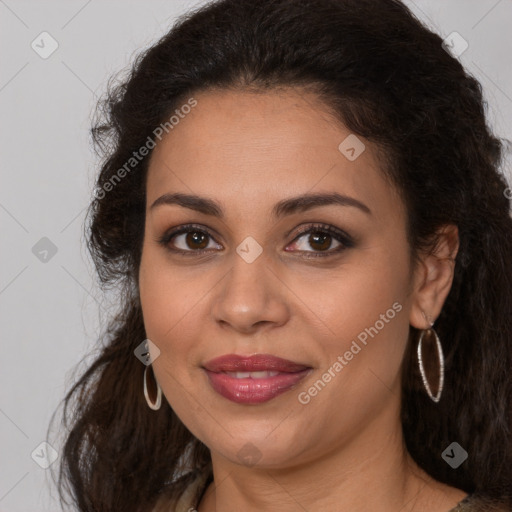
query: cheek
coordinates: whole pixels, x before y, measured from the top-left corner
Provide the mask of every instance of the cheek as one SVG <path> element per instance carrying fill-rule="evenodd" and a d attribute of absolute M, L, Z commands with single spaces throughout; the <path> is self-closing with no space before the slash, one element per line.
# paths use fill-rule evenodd
<path fill-rule="evenodd" d="M 408 283 L 403 271 L 403 262 L 400 258 L 394 263 L 390 257 L 384 256 L 370 261 L 360 261 L 359 263 L 342 266 L 337 270 L 323 277 L 321 281 L 315 278 L 309 279 L 302 277 L 296 277 L 294 288 L 299 296 L 309 305 L 316 316 L 324 322 L 326 336 L 338 335 L 345 339 L 353 337 L 366 328 L 374 325 L 397 301 L 404 306 Z M 398 318 L 395 310 L 391 309 L 388 316 L 393 319 Z"/>
<path fill-rule="evenodd" d="M 165 395 L 170 403 L 179 407 L 179 403 L 187 395 L 186 391 L 190 388 L 190 373 L 194 368 L 200 355 L 197 340 L 204 338 L 201 331 L 204 322 L 197 319 L 204 319 L 208 312 L 208 292 L 213 286 L 206 273 L 190 272 L 182 268 L 172 268 L 167 259 L 157 250 L 144 254 L 141 263 L 139 285 L 143 317 L 146 335 L 160 349 L 160 356 L 154 361 L 153 369 Z"/>
<path fill-rule="evenodd" d="M 168 265 L 159 261 L 159 255 L 151 256 L 148 251 L 143 257 L 141 263 L 139 284 L 141 304 L 146 335 L 160 350 L 160 354 L 152 363 L 153 371 L 165 397 L 178 414 L 191 406 L 190 401 L 185 399 L 187 395 L 186 383 L 187 359 L 190 347 L 182 341 L 187 339 L 194 334 L 186 331 L 192 327 L 190 320 L 193 307 L 197 300 L 196 294 L 191 291 L 194 287 L 177 286 L 177 276 L 180 272 L 170 272 Z"/>
<path fill-rule="evenodd" d="M 339 356 L 344 357 L 343 371 L 337 372 L 351 378 L 353 383 L 368 378 L 370 369 L 386 383 L 391 383 L 399 370 L 405 349 L 409 330 L 408 307 L 408 255 L 405 244 L 397 246 L 393 253 L 385 250 L 386 245 L 382 243 L 381 247 L 374 246 L 366 252 L 367 257 L 358 257 L 358 261 L 339 269 L 325 280 L 326 286 L 301 281 L 304 290 L 308 288 L 308 301 L 317 317 L 321 318 L 324 327 L 322 336 L 316 335 L 323 353 L 323 364 L 328 368 L 334 364 Z M 364 388 L 363 382 L 358 383 Z"/>
<path fill-rule="evenodd" d="M 158 249 L 145 249 L 142 256 L 139 281 L 140 297 L 147 336 L 151 339 L 151 335 L 164 342 L 173 337 L 174 332 L 192 310 L 201 297 L 201 292 L 196 283 L 191 282 L 180 269 L 172 269 L 163 252 Z"/>

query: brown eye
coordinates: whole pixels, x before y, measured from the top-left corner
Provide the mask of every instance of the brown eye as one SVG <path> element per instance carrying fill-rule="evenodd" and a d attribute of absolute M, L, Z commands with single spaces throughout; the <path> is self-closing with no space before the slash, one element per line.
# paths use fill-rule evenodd
<path fill-rule="evenodd" d="M 201 230 L 191 229 L 185 229 L 180 232 L 176 233 L 169 237 L 168 245 L 173 245 L 176 250 L 187 252 L 199 252 L 208 249 L 209 243 L 212 238 L 207 232 Z"/>
<path fill-rule="evenodd" d="M 169 251 L 189 255 L 200 254 L 204 252 L 210 252 L 209 242 L 214 242 L 214 238 L 207 230 L 199 228 L 193 225 L 185 225 L 165 235 L 157 241 Z M 213 248 L 221 249 L 222 248 L 218 243 L 217 246 L 214 245 Z"/>
<path fill-rule="evenodd" d="M 339 252 L 348 247 L 351 247 L 351 243 L 349 239 L 337 232 L 331 234 L 332 228 L 319 229 L 314 227 L 304 231 L 295 239 L 294 244 L 299 251 L 310 252 L 324 252 L 329 254 L 335 252 Z M 331 251 L 333 243 L 337 243 L 332 251 Z M 300 242 L 301 238 L 305 241 Z"/>
<path fill-rule="evenodd" d="M 185 239 L 185 243 L 189 248 L 196 249 L 205 249 L 208 244 L 208 239 L 209 235 L 205 233 L 197 231 L 191 231 L 186 234 Z"/>
<path fill-rule="evenodd" d="M 332 242 L 332 236 L 328 234 L 322 234 L 319 232 L 315 233 L 309 234 L 308 242 L 312 248 L 317 250 L 322 251 L 329 249 Z"/>
<path fill-rule="evenodd" d="M 301 229 L 299 235 L 293 240 L 291 253 L 296 251 L 306 253 L 306 257 L 319 256 L 328 256 L 340 253 L 347 249 L 354 247 L 353 239 L 343 231 L 329 225 L 320 224 L 311 226 Z"/>
<path fill-rule="evenodd" d="M 336 240 L 336 237 L 326 232 L 316 230 L 305 233 L 298 237 L 294 243 L 296 250 L 308 252 L 335 252 L 328 249 L 332 249 L 333 242 L 338 244 L 333 248 L 337 250 L 340 246 L 343 247 L 343 240 Z"/>

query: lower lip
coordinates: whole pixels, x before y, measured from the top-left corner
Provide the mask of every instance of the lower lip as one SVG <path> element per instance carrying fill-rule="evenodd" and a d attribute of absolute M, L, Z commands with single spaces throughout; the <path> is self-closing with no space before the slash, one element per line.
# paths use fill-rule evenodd
<path fill-rule="evenodd" d="M 309 373 L 312 369 L 307 369 L 302 371 L 293 373 L 284 373 L 271 377 L 254 379 L 252 378 L 234 378 L 225 373 L 218 373 L 205 370 L 213 389 L 222 396 L 236 403 L 249 404 L 256 404 L 265 402 L 291 389 Z"/>

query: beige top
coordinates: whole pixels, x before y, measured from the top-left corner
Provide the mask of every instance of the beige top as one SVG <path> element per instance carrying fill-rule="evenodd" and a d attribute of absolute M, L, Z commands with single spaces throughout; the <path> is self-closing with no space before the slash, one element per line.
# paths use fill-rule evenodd
<path fill-rule="evenodd" d="M 194 501 L 196 493 L 199 487 L 203 487 L 208 477 L 208 473 L 207 472 L 195 479 L 189 487 L 188 487 L 180 498 L 177 504 L 174 512 L 197 512 L 196 508 L 199 504 Z"/>
<path fill-rule="evenodd" d="M 474 495 L 468 495 L 452 509 L 446 512 L 511 512 L 496 501 L 491 499 Z M 204 472 L 200 477 L 196 478 L 183 494 L 173 512 L 197 512 L 196 507 L 200 504 L 195 502 L 195 496 L 198 488 L 202 488 L 207 480 L 209 474 Z"/>

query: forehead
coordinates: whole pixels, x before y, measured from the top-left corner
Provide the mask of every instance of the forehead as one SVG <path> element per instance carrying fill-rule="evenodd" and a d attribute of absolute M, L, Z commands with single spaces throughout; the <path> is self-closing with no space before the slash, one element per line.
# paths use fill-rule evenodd
<path fill-rule="evenodd" d="M 147 208 L 163 193 L 176 192 L 192 193 L 216 198 L 227 205 L 236 201 L 239 207 L 248 208 L 260 206 L 270 199 L 274 202 L 284 197 L 322 190 L 333 190 L 375 202 L 382 196 L 389 195 L 390 190 L 382 174 L 373 147 L 360 137 L 354 139 L 355 135 L 331 115 L 323 103 L 312 93 L 296 89 L 256 92 L 223 90 L 199 92 L 193 96 L 197 103 L 187 114 L 182 114 L 179 120 L 157 145 L 152 154 L 147 177 Z M 354 159 L 346 158 L 344 140 L 361 153 Z"/>

